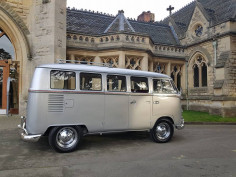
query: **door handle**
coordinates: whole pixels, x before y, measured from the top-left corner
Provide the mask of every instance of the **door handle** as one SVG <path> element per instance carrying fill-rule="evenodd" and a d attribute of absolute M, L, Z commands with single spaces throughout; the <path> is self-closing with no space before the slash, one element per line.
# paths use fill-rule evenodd
<path fill-rule="evenodd" d="M 153 104 L 159 104 L 159 101 L 154 101 Z"/>
<path fill-rule="evenodd" d="M 136 102 L 136 100 L 134 100 L 129 103 L 131 104 L 135 104 Z"/>

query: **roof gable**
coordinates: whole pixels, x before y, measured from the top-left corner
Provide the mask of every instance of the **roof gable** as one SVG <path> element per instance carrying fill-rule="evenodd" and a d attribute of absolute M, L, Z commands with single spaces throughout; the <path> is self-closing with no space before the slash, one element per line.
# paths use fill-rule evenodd
<path fill-rule="evenodd" d="M 135 31 L 129 22 L 124 15 L 124 11 L 122 10 L 121 9 L 118 13 L 118 14 L 111 24 L 108 27 L 104 32 L 104 33 L 117 32 L 123 31 L 126 32 L 135 32 Z"/>
<path fill-rule="evenodd" d="M 182 31 L 182 33 L 186 32 L 188 29 L 189 24 L 192 18 L 193 13 L 196 7 L 198 7 L 201 11 L 206 19 L 210 22 L 210 26 L 213 26 L 230 20 L 234 20 L 234 22 L 236 17 L 235 13 L 236 9 L 236 5 L 235 0 L 195 0 L 178 11 L 172 14 L 171 16 L 180 30 Z M 169 17 L 168 17 L 164 19 L 161 23 L 168 24 L 169 22 Z"/>

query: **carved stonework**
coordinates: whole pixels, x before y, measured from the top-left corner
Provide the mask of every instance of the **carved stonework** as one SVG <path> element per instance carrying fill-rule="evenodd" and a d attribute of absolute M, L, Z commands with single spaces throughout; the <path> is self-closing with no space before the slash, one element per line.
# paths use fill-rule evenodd
<path fill-rule="evenodd" d="M 26 18 L 29 13 L 29 8 L 27 6 L 23 6 L 22 3 L 23 2 L 18 2 L 18 5 L 17 2 L 13 2 L 9 0 L 5 1 L 7 2 L 1 1 L 0 2 L 0 11 L 3 11 L 8 14 L 9 17 L 14 21 L 15 21 L 18 26 L 24 33 L 26 35 L 30 34 L 28 27 L 27 20 Z"/>
<path fill-rule="evenodd" d="M 76 55 L 75 57 L 75 61 L 80 61 L 77 63 L 81 64 L 85 64 L 92 65 L 92 64 L 94 61 L 95 57 L 93 56 L 84 56 Z"/>
<path fill-rule="evenodd" d="M 102 62 L 105 63 L 109 64 L 114 68 L 118 68 L 119 66 L 119 56 L 107 56 L 105 57 L 101 57 Z"/>
<path fill-rule="evenodd" d="M 125 59 L 125 67 L 128 69 L 138 70 L 142 70 L 141 66 L 141 62 L 143 58 L 144 57 L 139 56 L 135 56 L 127 55 Z"/>
<path fill-rule="evenodd" d="M 155 63 L 154 63 L 153 67 L 153 71 L 158 73 L 167 74 L 167 70 L 166 72 L 167 67 L 167 63 L 161 63 L 157 62 Z"/>
<path fill-rule="evenodd" d="M 183 65 L 173 64 L 171 66 L 171 77 L 175 83 L 175 84 L 180 91 L 182 88 L 181 83 L 182 75 L 182 71 Z"/>
<path fill-rule="evenodd" d="M 207 64 L 206 60 L 203 56 L 199 54 L 199 55 L 196 56 L 192 64 L 192 66 L 197 65 L 198 66 L 202 66 L 204 63 Z"/>

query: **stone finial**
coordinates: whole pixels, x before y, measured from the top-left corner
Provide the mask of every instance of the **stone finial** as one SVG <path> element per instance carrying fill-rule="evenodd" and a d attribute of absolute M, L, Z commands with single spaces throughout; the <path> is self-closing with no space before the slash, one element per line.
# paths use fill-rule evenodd
<path fill-rule="evenodd" d="M 119 10 L 118 13 L 119 14 L 123 13 L 124 15 L 124 10 Z"/>

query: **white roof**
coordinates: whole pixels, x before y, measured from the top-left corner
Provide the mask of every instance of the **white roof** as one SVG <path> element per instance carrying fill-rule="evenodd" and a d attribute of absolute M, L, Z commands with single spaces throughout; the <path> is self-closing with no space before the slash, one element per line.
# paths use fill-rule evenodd
<path fill-rule="evenodd" d="M 75 64 L 63 63 L 61 64 L 46 64 L 38 66 L 37 68 L 47 68 L 54 69 L 67 70 L 80 71 L 91 72 L 106 73 L 124 75 L 140 76 L 149 77 L 167 78 L 171 78 L 170 77 L 164 74 L 163 74 L 152 72 L 143 71 L 135 70 L 128 69 L 114 68 L 102 66 L 95 66 L 91 65 Z"/>

